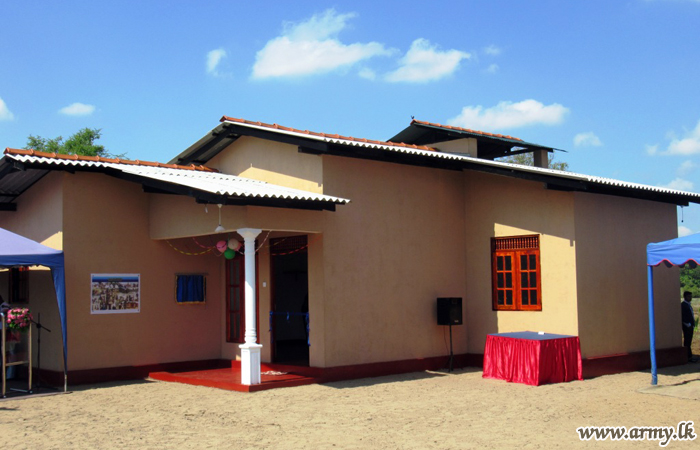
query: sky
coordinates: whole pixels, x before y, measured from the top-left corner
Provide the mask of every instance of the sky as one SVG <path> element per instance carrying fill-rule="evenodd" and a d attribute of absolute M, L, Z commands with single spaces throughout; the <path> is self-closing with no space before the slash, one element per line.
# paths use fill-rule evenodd
<path fill-rule="evenodd" d="M 555 160 L 568 162 L 570 171 L 700 193 L 700 0 L 592 0 L 334 1 L 257 2 L 253 1 L 108 1 L 42 1 L 0 2 L 0 147 L 25 148 L 28 135 L 66 138 L 84 127 L 99 128 L 107 151 L 133 159 L 167 162 L 215 127 L 223 115 L 327 133 L 387 141 L 415 119 L 505 134 L 558 149 Z M 700 205 L 679 209 L 679 235 L 700 232 Z"/>

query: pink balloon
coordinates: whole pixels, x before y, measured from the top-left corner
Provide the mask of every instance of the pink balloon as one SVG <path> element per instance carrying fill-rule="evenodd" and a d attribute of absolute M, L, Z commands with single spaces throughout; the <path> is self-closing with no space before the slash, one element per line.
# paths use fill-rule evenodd
<path fill-rule="evenodd" d="M 218 251 L 224 253 L 227 248 L 227 242 L 223 240 L 217 242 L 216 247 Z"/>

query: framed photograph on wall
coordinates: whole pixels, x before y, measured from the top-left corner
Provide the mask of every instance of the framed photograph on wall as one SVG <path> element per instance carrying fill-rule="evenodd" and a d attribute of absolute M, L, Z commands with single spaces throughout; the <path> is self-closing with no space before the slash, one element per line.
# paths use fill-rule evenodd
<path fill-rule="evenodd" d="M 140 313 L 140 274 L 91 274 L 91 314 L 103 314 L 136 313 Z"/>

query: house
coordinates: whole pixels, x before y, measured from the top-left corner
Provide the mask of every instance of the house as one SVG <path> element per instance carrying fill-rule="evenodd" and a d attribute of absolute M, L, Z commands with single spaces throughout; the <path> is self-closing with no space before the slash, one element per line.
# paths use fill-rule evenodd
<path fill-rule="evenodd" d="M 447 327 L 437 325 L 436 298 L 462 297 L 464 325 L 452 327 L 456 365 L 480 365 L 487 333 L 531 330 L 580 336 L 585 375 L 649 367 L 645 245 L 677 236 L 676 206 L 700 201 L 698 194 L 546 169 L 547 156 L 553 149 L 511 137 L 415 120 L 388 142 L 325 134 L 223 116 L 218 125 L 167 164 L 60 155 L 7 148 L 0 163 L 0 226 L 65 252 L 69 375 L 72 383 L 137 377 L 157 368 L 195 367 L 238 358 L 247 351 L 264 361 L 306 365 L 334 372 L 370 375 L 446 366 Z M 660 272 L 655 281 L 658 364 L 683 363 L 679 320 L 677 271 Z M 60 324 L 46 270 L 0 272 L 0 292 L 9 292 L 26 283 L 30 307 L 50 329 Z M 62 372 L 60 338 L 45 339 L 41 366 L 47 375 Z M 256 329 L 246 342 L 245 320 L 253 311 L 245 306 L 246 280 L 255 288 Z M 533 153 L 536 166 L 509 164 L 494 159 L 523 152 Z"/>

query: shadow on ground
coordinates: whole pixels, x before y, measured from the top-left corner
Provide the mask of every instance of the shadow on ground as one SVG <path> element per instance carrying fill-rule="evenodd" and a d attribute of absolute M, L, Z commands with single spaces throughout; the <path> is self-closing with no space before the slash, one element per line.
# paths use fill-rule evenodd
<path fill-rule="evenodd" d="M 8 380 L 7 385 L 6 398 L 0 398 L 0 402 L 11 400 L 16 400 L 20 399 L 33 398 L 44 396 L 64 394 L 69 394 L 73 392 L 77 392 L 108 388 L 119 386 L 133 385 L 149 383 L 153 383 L 155 381 L 145 380 L 115 381 L 96 384 L 90 384 L 75 386 L 68 386 L 68 391 L 64 393 L 63 388 L 57 388 L 45 386 L 34 386 L 30 392 L 27 391 L 27 380 Z"/>
<path fill-rule="evenodd" d="M 651 385 L 638 390 L 638 392 L 646 394 L 653 394 L 700 401 L 700 363 L 689 363 L 683 365 L 661 368 L 657 372 L 660 378 L 658 385 L 654 386 Z M 678 381 L 674 381 L 674 377 L 685 378 Z M 690 374 L 690 379 L 687 378 Z"/>
<path fill-rule="evenodd" d="M 424 371 L 369 378 L 363 378 L 351 380 L 323 383 L 323 386 L 339 389 L 347 389 L 371 386 L 388 383 L 396 383 L 449 376 L 470 373 L 481 372 L 481 368 L 466 368 L 462 369 L 455 369 L 452 373 L 446 370 L 434 371 Z"/>

